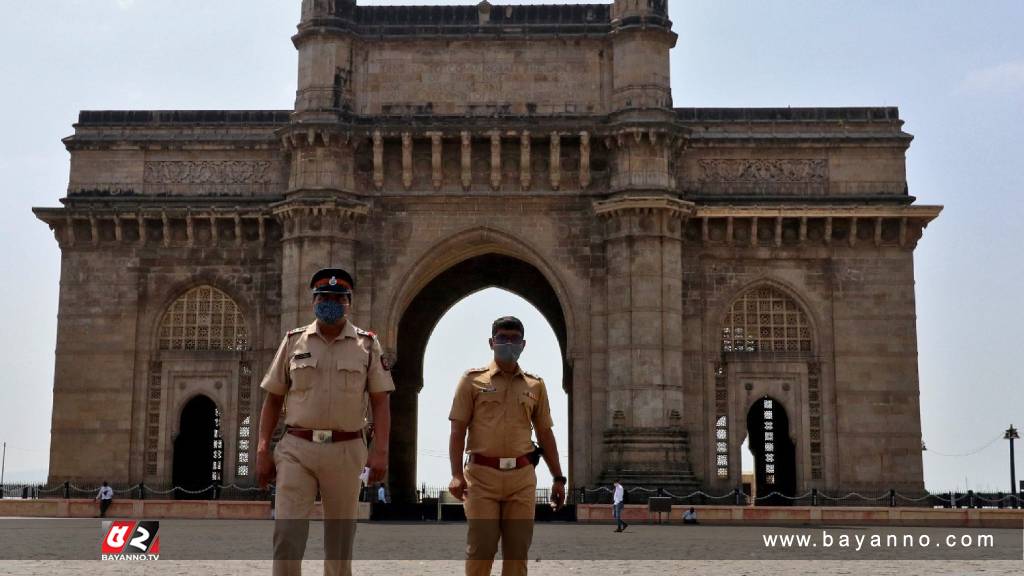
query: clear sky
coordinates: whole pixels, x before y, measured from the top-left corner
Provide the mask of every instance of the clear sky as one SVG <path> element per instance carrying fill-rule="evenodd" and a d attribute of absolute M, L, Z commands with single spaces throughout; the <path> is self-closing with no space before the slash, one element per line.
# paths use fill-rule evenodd
<path fill-rule="evenodd" d="M 935 491 L 959 488 L 1006 490 L 1009 486 L 1007 442 L 997 439 L 1011 422 L 1024 427 L 1024 388 L 1016 367 L 1024 307 L 1018 301 L 1022 284 L 1022 163 L 1024 159 L 1024 46 L 1020 34 L 1024 3 L 1014 0 L 971 2 L 944 0 L 761 0 L 671 0 L 671 15 L 681 39 L 672 56 L 675 106 L 899 106 L 908 131 L 917 136 L 908 156 L 909 186 L 920 203 L 946 205 L 945 213 L 928 229 L 916 255 L 921 394 L 927 487 Z M 68 135 L 80 109 L 289 109 L 293 104 L 297 58 L 289 39 L 299 18 L 299 0 L 35 0 L 4 3 L 0 20 L 0 105 L 5 123 L 0 145 L 0 235 L 0 316 L 8 327 L 0 335 L 0 441 L 8 441 L 7 478 L 44 479 L 47 466 L 60 253 L 50 231 L 30 213 L 31 206 L 55 206 L 66 190 L 69 161 L 60 139 Z M 452 376 L 442 366 L 470 367 L 487 359 L 478 321 L 498 310 L 525 310 L 515 297 L 491 290 L 469 298 L 445 317 L 429 347 L 423 406 L 447 413 Z M 557 359 L 540 349 L 554 341 L 549 328 L 534 316 L 524 362 L 551 382 L 559 382 Z M 422 454 L 424 481 L 443 484 L 446 475 L 442 459 Z M 422 434 L 443 453 L 443 420 Z M 565 432 L 565 404 L 555 418 Z"/>

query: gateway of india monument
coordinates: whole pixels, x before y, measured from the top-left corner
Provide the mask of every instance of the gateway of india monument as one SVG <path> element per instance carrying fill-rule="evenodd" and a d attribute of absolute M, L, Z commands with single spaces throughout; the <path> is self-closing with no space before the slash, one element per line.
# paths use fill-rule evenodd
<path fill-rule="evenodd" d="M 83 111 L 65 143 L 71 159 L 69 185 L 60 206 L 33 210 L 53 231 L 62 254 L 49 481 L 136 483 L 203 488 L 212 483 L 253 485 L 261 378 L 286 330 L 311 322 L 309 277 L 322 266 L 342 266 L 355 275 L 354 323 L 376 330 L 394 369 L 393 424 L 389 483 L 398 501 L 415 498 L 418 417 L 445 418 L 418 413 L 425 345 L 438 320 L 462 297 L 489 286 L 519 294 L 543 313 L 557 336 L 564 362 L 562 386 L 570 411 L 555 418 L 569 429 L 569 481 L 577 488 L 622 479 L 627 485 L 726 494 L 741 483 L 741 445 L 749 438 L 758 493 L 923 491 L 913 251 L 941 207 L 916 204 L 907 184 L 905 156 L 912 141 L 896 108 L 675 108 L 670 83 L 670 53 L 677 43 L 666 0 L 629 0 L 579 5 L 367 6 L 352 0 L 302 0 L 301 19 L 292 41 L 299 55 L 295 110 Z"/>

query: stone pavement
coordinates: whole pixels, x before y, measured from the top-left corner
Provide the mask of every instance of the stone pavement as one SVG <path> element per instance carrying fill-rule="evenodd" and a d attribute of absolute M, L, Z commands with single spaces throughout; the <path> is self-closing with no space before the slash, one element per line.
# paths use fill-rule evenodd
<path fill-rule="evenodd" d="M 764 534 L 822 534 L 822 528 L 634 526 L 624 534 L 615 534 L 608 525 L 541 524 L 537 527 L 530 565 L 531 574 L 561 576 L 720 574 L 764 575 L 782 573 L 788 576 L 825 573 L 907 576 L 930 574 L 1024 574 L 1024 563 L 1021 559 L 1021 530 L 899 529 L 903 534 L 920 535 L 996 533 L 1000 538 L 997 542 L 1012 543 L 1014 560 L 941 560 L 907 561 L 925 552 L 924 558 L 934 558 L 930 550 L 870 552 L 842 557 L 837 551 L 803 554 L 821 560 L 793 561 L 768 553 L 762 544 Z M 272 521 L 161 521 L 161 560 L 148 563 L 117 563 L 81 559 L 99 557 L 100 520 L 46 520 L 0 519 L 0 574 L 54 576 L 87 574 L 110 575 L 198 576 L 228 574 L 270 574 L 269 549 Z M 404 524 L 362 523 L 358 528 L 355 574 L 362 576 L 461 575 L 461 552 L 465 536 L 466 524 Z M 862 527 L 827 527 L 832 535 L 848 534 L 852 537 L 888 530 Z M 309 558 L 322 551 L 320 524 L 315 522 L 310 531 Z M 322 575 L 321 561 L 307 560 L 304 574 Z M 823 560 L 829 558 L 865 558 L 852 560 Z M 697 561 L 692 558 L 717 558 Z M 494 573 L 501 572 L 497 562 Z"/>
<path fill-rule="evenodd" d="M 826 574 L 842 575 L 905 576 L 1019 575 L 1024 569 L 1022 561 L 985 561 L 945 562 L 923 561 L 792 561 L 769 562 L 754 561 L 552 561 L 531 563 L 530 574 L 536 576 L 612 576 L 633 575 L 637 576 L 722 575 L 766 576 L 780 574 L 795 576 Z M 93 561 L 36 561 L 0 562 L 0 573 L 16 576 L 72 576 L 84 575 L 107 576 L 205 576 L 271 574 L 271 564 L 266 561 L 161 561 L 149 564 L 122 564 Z M 450 576 L 462 574 L 462 563 L 453 561 L 356 561 L 353 568 L 355 576 Z M 302 574 L 313 576 L 323 575 L 321 562 L 306 561 Z M 493 574 L 500 574 L 497 567 Z"/>

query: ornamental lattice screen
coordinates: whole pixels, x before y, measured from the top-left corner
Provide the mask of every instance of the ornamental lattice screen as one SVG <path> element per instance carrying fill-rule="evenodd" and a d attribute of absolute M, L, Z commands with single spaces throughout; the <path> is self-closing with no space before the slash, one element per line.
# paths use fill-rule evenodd
<path fill-rule="evenodd" d="M 161 321 L 159 331 L 159 349 L 164 350 L 209 350 L 242 351 L 247 350 L 249 346 L 248 334 L 244 319 L 236 303 L 226 294 L 220 290 L 211 286 L 200 286 L 190 290 L 177 299 L 168 309 Z"/>
<path fill-rule="evenodd" d="M 809 321 L 800 306 L 790 297 L 771 286 L 763 286 L 746 291 L 735 301 L 723 320 L 722 337 L 722 351 L 735 353 L 754 352 L 784 353 L 789 352 L 810 352 L 812 348 L 812 335 Z"/>

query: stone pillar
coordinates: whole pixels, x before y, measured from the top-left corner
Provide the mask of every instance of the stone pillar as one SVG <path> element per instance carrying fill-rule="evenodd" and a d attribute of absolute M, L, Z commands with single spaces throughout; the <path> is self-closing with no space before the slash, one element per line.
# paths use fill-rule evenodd
<path fill-rule="evenodd" d="M 682 234 L 684 223 L 694 210 L 693 204 L 665 195 L 633 195 L 595 203 L 595 212 L 604 221 L 607 269 L 607 346 L 608 399 L 606 415 L 604 481 L 612 481 L 616 475 L 635 485 L 689 488 L 697 485 L 690 470 L 686 432 L 682 429 L 683 395 L 682 352 Z"/>
<path fill-rule="evenodd" d="M 280 220 L 282 229 L 282 300 L 281 329 L 286 331 L 312 321 L 307 281 L 316 270 L 330 266 L 339 266 L 349 270 L 355 275 L 357 224 L 369 212 L 369 207 L 354 197 L 353 161 L 355 145 L 349 134 L 337 125 L 321 124 L 319 128 L 309 127 L 296 122 L 281 131 L 284 148 L 291 154 L 291 171 L 286 199 L 274 207 L 274 214 Z M 354 312 L 357 318 L 361 310 L 369 310 L 369 299 L 360 307 L 361 296 L 357 291 Z"/>
<path fill-rule="evenodd" d="M 280 221 L 282 230 L 281 329 L 285 331 L 312 322 L 311 300 L 308 284 L 310 278 L 319 269 L 332 266 L 342 267 L 355 275 L 358 225 L 369 211 L 364 205 L 344 205 L 332 200 L 313 201 L 296 200 L 283 203 L 275 209 L 275 214 Z M 369 296 L 356 290 L 354 302 L 354 314 L 356 318 L 369 316 Z M 360 280 L 356 277 L 357 289 Z"/>

